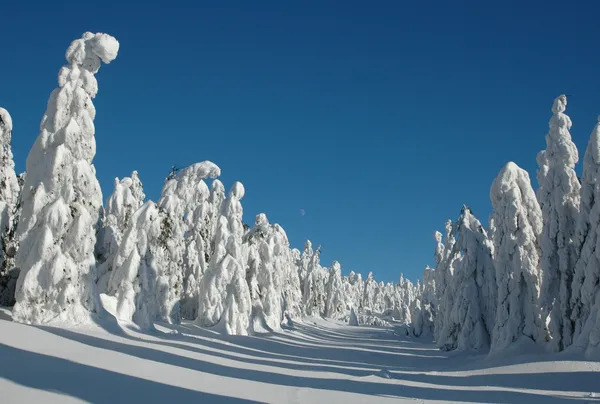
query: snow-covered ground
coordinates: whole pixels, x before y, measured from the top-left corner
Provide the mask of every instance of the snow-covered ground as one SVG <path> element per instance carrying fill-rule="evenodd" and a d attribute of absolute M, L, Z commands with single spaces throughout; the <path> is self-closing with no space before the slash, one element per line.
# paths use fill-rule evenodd
<path fill-rule="evenodd" d="M 112 403 L 256 402 L 293 403 L 458 402 L 532 403 L 577 402 L 597 402 L 600 398 L 598 374 L 600 363 L 581 361 L 563 355 L 531 354 L 511 355 L 512 359 L 477 357 L 458 357 L 454 354 L 440 351 L 421 340 L 398 335 L 400 328 L 354 327 L 317 318 L 278 333 L 261 336 L 229 336 L 217 334 L 187 322 L 174 329 L 158 325 L 155 333 L 141 333 L 130 327 L 102 323 L 72 329 L 30 326 L 12 322 L 10 310 L 2 310 L 0 317 L 0 403 L 66 403 L 79 402 Z"/>

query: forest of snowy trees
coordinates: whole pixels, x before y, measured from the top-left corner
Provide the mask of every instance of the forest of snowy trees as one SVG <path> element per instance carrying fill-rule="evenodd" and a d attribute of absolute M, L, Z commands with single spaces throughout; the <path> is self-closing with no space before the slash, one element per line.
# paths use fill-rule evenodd
<path fill-rule="evenodd" d="M 13 306 L 13 320 L 24 323 L 64 325 L 84 323 L 112 307 L 117 319 L 150 331 L 156 322 L 178 323 L 184 320 L 228 334 L 242 335 L 280 330 L 310 316 L 327 317 L 354 325 L 404 323 L 406 332 L 415 337 L 433 338 L 440 349 L 495 353 L 535 345 L 557 351 L 572 349 L 600 358 L 600 187 L 600 122 L 595 126 L 585 153 L 582 179 L 574 173 L 579 154 L 571 139 L 566 96 L 562 95 L 554 100 L 545 149 L 537 155 L 539 189 L 534 191 L 528 173 L 509 161 L 491 185 L 490 197 L 493 210 L 487 227 L 464 205 L 457 220 L 445 223 L 445 235 L 435 231 L 435 268 L 426 267 L 422 279 L 414 284 L 401 275 L 397 284 L 377 282 L 372 273 L 342 275 L 341 263 L 334 261 L 329 268 L 320 264 L 320 249 L 307 240 L 302 251 L 291 247 L 284 229 L 260 213 L 251 227 L 242 223 L 244 186 L 237 181 L 227 189 L 219 179 L 221 168 L 206 160 L 169 174 L 157 203 L 146 199 L 138 172 L 114 181 L 114 191 L 105 204 L 92 162 L 96 153 L 93 100 L 99 89 L 94 73 L 117 57 L 119 42 L 107 34 L 86 33 L 70 45 L 66 53 L 67 64 L 58 73 L 58 88 L 52 92 L 40 127 L 41 131 L 26 160 L 26 172 L 17 176 L 10 147 L 13 125 L 9 112 L 0 107 L 0 306 Z"/>

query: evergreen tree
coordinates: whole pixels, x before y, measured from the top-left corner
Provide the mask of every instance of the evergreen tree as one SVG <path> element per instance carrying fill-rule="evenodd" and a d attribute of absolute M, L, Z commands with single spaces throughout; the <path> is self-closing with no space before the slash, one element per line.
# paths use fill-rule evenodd
<path fill-rule="evenodd" d="M 87 32 L 82 38 L 72 42 L 66 53 L 68 64 L 61 69 L 58 78 L 59 87 L 51 95 L 41 125 L 41 133 L 27 157 L 27 173 L 22 193 L 22 213 L 17 234 L 20 244 L 15 264 L 21 270 L 16 287 L 16 302 L 13 312 L 13 320 L 28 323 L 44 323 L 54 320 L 64 322 L 86 322 L 89 318 L 89 312 L 98 310 L 99 302 L 95 287 L 95 263 L 96 227 L 102 203 L 102 196 L 92 163 L 96 150 L 93 121 L 96 113 L 92 101 L 98 90 L 97 82 L 94 76 L 102 62 L 109 63 L 117 56 L 119 45 L 115 38 L 105 34 L 94 34 Z"/>
<path fill-rule="evenodd" d="M 575 235 L 575 227 L 580 205 L 580 184 L 574 169 L 578 159 L 578 151 L 571 139 L 570 130 L 572 123 L 570 119 L 565 113 L 567 102 L 566 96 L 562 95 L 554 100 L 552 117 L 549 123 L 549 131 L 546 137 L 547 148 L 539 153 L 537 159 L 539 167 L 538 172 L 539 187 L 537 195 L 542 212 L 544 226 L 541 241 L 541 259 L 542 277 L 541 304 L 545 316 L 550 315 L 551 347 L 556 351 L 562 350 L 571 344 L 574 330 L 571 318 L 571 291 L 573 274 L 578 254 L 577 248 L 573 240 Z"/>
<path fill-rule="evenodd" d="M 15 260 L 18 244 L 15 238 L 15 232 L 18 222 L 18 214 L 20 202 L 20 184 L 14 169 L 13 155 L 11 150 L 12 130 L 12 118 L 6 109 L 0 107 L 0 306 L 12 306 L 15 301 L 15 287 L 19 272 L 15 265 Z"/>
<path fill-rule="evenodd" d="M 496 279 L 498 288 L 498 301 L 495 324 L 492 335 L 491 352 L 496 352 L 505 349 L 522 338 L 526 338 L 538 342 L 545 340 L 545 327 L 542 321 L 539 300 L 541 281 L 539 262 L 540 253 L 538 245 L 543 225 L 541 211 L 530 183 L 529 174 L 510 161 L 502 170 L 492 185 L 490 194 L 493 210 L 490 222 L 491 234 L 495 250 Z"/>

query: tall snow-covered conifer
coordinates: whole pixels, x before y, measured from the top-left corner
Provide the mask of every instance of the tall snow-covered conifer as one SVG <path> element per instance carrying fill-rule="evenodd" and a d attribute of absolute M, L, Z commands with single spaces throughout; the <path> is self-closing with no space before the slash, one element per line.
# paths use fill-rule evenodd
<path fill-rule="evenodd" d="M 205 273 L 200 282 L 198 316 L 196 321 L 199 326 L 212 327 L 220 323 L 225 332 L 233 334 L 246 334 L 250 324 L 251 301 L 249 289 L 245 276 L 245 271 L 242 253 L 242 239 L 244 231 L 242 221 L 243 212 L 241 202 L 244 195 L 244 186 L 236 181 L 222 207 L 215 235 L 215 251 L 211 257 Z"/>
<path fill-rule="evenodd" d="M 345 293 L 342 282 L 341 271 L 341 265 L 335 260 L 330 269 L 326 292 L 327 294 L 325 317 L 337 319 L 343 317 L 346 313 L 346 300 Z"/>
<path fill-rule="evenodd" d="M 501 171 L 491 187 L 490 195 L 493 211 L 490 221 L 490 231 L 495 249 L 496 280 L 498 287 L 498 302 L 495 325 L 492 335 L 491 352 L 500 351 L 524 338 L 538 342 L 545 341 L 545 326 L 542 321 L 539 300 L 541 281 L 539 262 L 540 254 L 538 243 L 543 227 L 541 211 L 530 182 L 529 174 L 510 161 Z"/>
<path fill-rule="evenodd" d="M 160 255 L 156 252 L 163 247 L 157 242 L 161 235 L 161 216 L 158 208 L 154 202 L 148 201 L 132 215 L 130 224 L 123 237 L 113 261 L 114 268 L 111 272 L 107 287 L 107 293 L 115 298 L 115 316 L 122 321 L 132 321 L 144 329 L 154 329 L 154 322 L 160 319 L 160 304 L 156 290 L 157 282 L 161 270 L 159 266 L 160 262 L 154 258 Z"/>
<path fill-rule="evenodd" d="M 163 248 L 161 258 L 163 271 L 159 280 L 163 303 L 163 316 L 164 321 L 178 322 L 181 316 L 188 319 L 195 319 L 198 305 L 198 283 L 206 268 L 206 254 L 209 244 L 202 236 L 204 227 L 208 225 L 207 217 L 211 208 L 209 202 L 210 191 L 204 180 L 208 178 L 217 178 L 220 174 L 220 167 L 209 161 L 205 161 L 194 164 L 183 169 L 168 178 L 163 188 L 160 200 L 157 204 L 163 216 L 163 230 L 169 235 L 162 240 Z"/>
<path fill-rule="evenodd" d="M 451 287 L 455 294 L 452 307 L 448 307 L 447 317 L 438 344 L 445 349 L 473 350 L 477 351 L 486 350 L 490 344 L 490 337 L 495 321 L 497 301 L 497 290 L 493 260 L 493 246 L 481 224 L 471 213 L 469 208 L 463 207 L 457 226 L 457 241 L 456 248 L 464 253 L 456 262 Z"/>
<path fill-rule="evenodd" d="M 541 241 L 541 259 L 542 277 L 541 304 L 545 315 L 550 314 L 551 347 L 556 351 L 562 350 L 572 344 L 573 328 L 571 317 L 571 285 L 578 254 L 577 248 L 574 242 L 575 230 L 580 204 L 580 184 L 574 169 L 578 159 L 578 151 L 571 139 L 570 130 L 572 123 L 570 119 L 565 113 L 567 102 L 566 96 L 562 95 L 555 99 L 552 109 L 553 115 L 549 123 L 549 129 L 546 139 L 547 148 L 537 155 L 539 188 L 536 194 L 542 211 L 544 225 Z"/>
<path fill-rule="evenodd" d="M 124 234 L 132 223 L 131 221 L 135 212 L 142 206 L 145 196 L 143 192 L 141 183 L 135 170 L 130 177 L 126 177 L 121 180 L 115 178 L 115 185 L 113 193 L 109 198 L 105 208 L 105 215 L 103 219 L 101 237 L 98 241 L 98 244 L 102 244 L 98 248 L 101 252 L 97 270 L 98 288 L 99 293 L 103 293 L 107 290 L 107 285 L 113 266 L 115 257 L 118 251 Z"/>
<path fill-rule="evenodd" d="M 11 148 L 12 126 L 12 118 L 6 109 L 0 107 L 0 306 L 9 306 L 14 304 L 15 287 L 18 274 L 18 270 L 14 266 L 14 261 L 17 249 L 17 243 L 15 239 L 15 232 L 17 224 L 17 212 L 19 208 L 20 194 L 20 185 L 14 169 L 14 162 Z"/>
<path fill-rule="evenodd" d="M 58 78 L 59 87 L 52 92 L 41 126 L 41 132 L 29 154 L 26 166 L 27 173 L 22 193 L 22 214 L 17 233 L 20 244 L 15 263 L 21 271 L 16 288 L 16 302 L 12 317 L 17 321 L 29 323 L 44 323 L 54 320 L 65 322 L 83 322 L 88 320 L 90 311 L 96 310 L 99 301 L 95 291 L 95 262 L 96 226 L 102 202 L 102 196 L 92 161 L 96 151 L 94 119 L 96 113 L 92 100 L 97 95 L 98 87 L 95 75 L 102 62 L 109 63 L 116 58 L 120 46 L 115 38 L 105 34 L 94 34 L 87 32 L 82 38 L 72 42 L 66 53 L 68 64 L 61 69 Z"/>

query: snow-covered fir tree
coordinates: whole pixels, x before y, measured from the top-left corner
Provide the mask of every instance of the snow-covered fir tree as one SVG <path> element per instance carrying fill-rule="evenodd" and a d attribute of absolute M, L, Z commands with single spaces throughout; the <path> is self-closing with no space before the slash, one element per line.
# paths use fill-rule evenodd
<path fill-rule="evenodd" d="M 498 352 L 523 339 L 539 342 L 545 341 L 545 325 L 541 318 L 539 298 L 541 284 L 539 240 L 543 225 L 541 211 L 530 182 L 529 174 L 514 163 L 509 162 L 501 171 L 491 187 L 490 195 L 493 211 L 490 221 L 490 233 L 494 244 L 495 256 L 496 279 L 498 288 L 498 301 L 495 324 L 492 335 L 491 352 Z"/>
<path fill-rule="evenodd" d="M 280 271 L 283 277 L 281 290 L 282 300 L 282 308 L 285 319 L 289 322 L 293 320 L 296 321 L 300 320 L 302 313 L 302 296 L 296 263 L 300 253 L 297 249 L 295 254 L 290 249 L 289 240 L 286 233 L 282 227 L 277 224 L 273 225 L 272 241 L 273 245 L 274 267 L 276 271 Z"/>
<path fill-rule="evenodd" d="M 265 214 L 259 214 L 256 218 L 255 225 L 248 235 L 251 250 L 257 251 L 252 253 L 254 265 L 249 266 L 246 272 L 246 281 L 250 272 L 250 279 L 252 304 L 251 329 L 255 332 L 279 330 L 282 319 L 282 288 L 285 271 L 284 263 L 276 259 L 276 244 L 274 227 L 269 223 Z M 278 249 L 277 253 L 282 253 Z"/>
<path fill-rule="evenodd" d="M 198 283 L 206 268 L 205 255 L 207 244 L 201 234 L 201 229 L 206 223 L 205 217 L 209 212 L 208 202 L 210 191 L 204 180 L 208 178 L 217 178 L 220 174 L 220 168 L 212 162 L 204 161 L 185 168 L 168 178 L 163 188 L 160 200 L 157 205 L 164 215 L 163 226 L 170 236 L 163 242 L 165 246 L 161 264 L 162 268 L 158 290 L 162 295 L 162 320 L 176 323 L 180 321 L 182 305 L 184 318 L 192 319 L 196 318 L 196 310 L 198 303 Z"/>
<path fill-rule="evenodd" d="M 6 109 L 0 107 L 0 224 L 0 306 L 10 306 L 14 304 L 15 287 L 19 271 L 15 267 L 15 257 L 18 245 L 14 235 L 17 225 L 20 196 L 20 185 L 14 169 L 14 164 L 11 146 L 12 134 L 12 118 Z"/>
<path fill-rule="evenodd" d="M 423 276 L 423 282 L 418 284 L 416 295 L 412 304 L 411 316 L 413 323 L 413 335 L 419 337 L 432 337 L 434 334 L 434 323 L 436 304 L 435 292 L 436 288 L 434 276 L 434 270 L 427 266 L 424 271 Z"/>
<path fill-rule="evenodd" d="M 304 245 L 304 249 L 301 255 L 301 259 L 298 266 L 299 276 L 300 281 L 301 285 L 305 284 L 310 265 L 311 265 L 312 258 L 314 254 L 311 241 L 307 240 Z"/>
<path fill-rule="evenodd" d="M 29 323 L 44 323 L 54 320 L 65 322 L 83 322 L 89 320 L 89 312 L 97 310 L 98 300 L 95 290 L 95 262 L 96 226 L 102 204 L 102 195 L 92 162 L 96 151 L 94 120 L 96 112 L 92 100 L 97 95 L 98 87 L 95 75 L 102 62 L 109 63 L 116 58 L 120 44 L 111 35 L 86 33 L 81 38 L 72 42 L 66 53 L 68 64 L 61 69 L 58 78 L 59 87 L 52 92 L 41 125 L 41 132 L 27 158 L 25 182 L 22 193 L 22 213 L 17 232 L 20 245 L 16 258 L 16 266 L 21 269 L 16 288 L 16 302 L 13 312 L 13 320 Z"/>
<path fill-rule="evenodd" d="M 447 318 L 441 331 L 438 345 L 447 350 L 457 349 L 465 351 L 471 350 L 480 351 L 488 349 L 490 345 L 490 338 L 495 322 L 497 299 L 497 290 L 493 260 L 493 246 L 480 222 L 472 215 L 469 208 L 464 207 L 457 223 L 457 238 L 455 247 L 463 253 L 456 261 L 450 287 L 455 294 L 452 307 L 446 307 L 446 314 Z"/>
<path fill-rule="evenodd" d="M 325 286 L 328 274 L 326 270 L 321 266 L 319 257 L 320 253 L 320 246 L 312 255 L 308 265 L 308 267 L 303 287 L 303 297 L 304 313 L 308 316 L 323 316 L 325 311 L 325 298 L 326 300 Z"/>
<path fill-rule="evenodd" d="M 201 326 L 210 327 L 220 324 L 226 333 L 246 334 L 250 325 L 251 299 L 244 266 L 242 250 L 242 239 L 244 231 L 242 221 L 243 211 L 241 201 L 245 192 L 242 183 L 236 182 L 233 186 L 227 198 L 223 203 L 215 236 L 215 251 L 211 257 L 205 273 L 200 282 L 199 289 L 199 305 L 196 323 Z"/>
<path fill-rule="evenodd" d="M 575 269 L 572 285 L 571 308 L 572 306 L 571 318 L 574 323 L 574 341 L 579 338 L 588 319 L 594 302 L 595 295 L 600 279 L 600 251 L 596 247 L 599 239 L 598 234 L 600 230 L 600 191 L 599 187 L 600 173 L 600 116 L 593 130 L 584 156 L 583 173 L 581 180 L 581 194 L 580 212 L 578 219 L 575 236 L 576 248 L 580 253 Z"/>
<path fill-rule="evenodd" d="M 539 186 L 537 196 L 542 212 L 544 225 L 541 240 L 541 259 L 542 277 L 541 304 L 545 315 L 550 315 L 551 347 L 556 351 L 562 350 L 572 344 L 573 330 L 571 315 L 571 289 L 574 269 L 576 265 L 578 253 L 574 240 L 576 223 L 580 205 L 580 184 L 574 169 L 578 159 L 578 151 L 571 139 L 570 130 L 572 123 L 570 119 L 565 113 L 567 102 L 566 96 L 562 95 L 555 99 L 552 109 L 553 115 L 549 123 L 549 129 L 546 139 L 547 148 L 537 155 Z"/>
<path fill-rule="evenodd" d="M 342 318 L 346 313 L 346 302 L 345 291 L 342 283 L 341 270 L 341 266 L 338 261 L 334 261 L 329 271 L 329 276 L 326 291 L 327 296 L 325 313 L 325 317 L 337 319 Z"/>
<path fill-rule="evenodd" d="M 160 320 L 160 305 L 156 291 L 157 283 L 161 270 L 160 263 L 156 258 L 158 250 L 163 248 L 158 242 L 161 236 L 161 215 L 158 208 L 154 202 L 148 201 L 139 209 L 133 215 L 129 226 L 123 237 L 113 261 L 114 268 L 111 272 L 106 292 L 115 299 L 115 316 L 122 321 L 132 321 L 143 329 L 154 329 L 154 321 Z"/>
<path fill-rule="evenodd" d="M 366 279 L 365 278 L 362 299 L 362 306 L 364 310 L 371 311 L 374 309 L 374 304 L 375 292 L 378 286 L 376 281 L 374 279 L 372 272 L 369 272 Z"/>
<path fill-rule="evenodd" d="M 225 200 L 225 190 L 224 186 L 220 180 L 214 179 L 212 183 L 208 204 L 208 210 L 204 218 L 204 224 L 200 229 L 203 240 L 207 241 L 207 245 L 205 261 L 208 263 L 215 249 L 214 238 L 220 216 L 222 205 Z"/>
<path fill-rule="evenodd" d="M 436 243 L 435 255 L 436 267 L 435 272 L 436 294 L 437 306 L 434 321 L 434 327 L 435 339 L 439 344 L 442 338 L 441 333 L 445 326 L 445 322 L 454 303 L 454 291 L 450 288 L 454 271 L 454 265 L 459 257 L 459 253 L 455 248 L 456 240 L 452 221 L 448 220 L 445 225 L 445 242 L 443 245 L 441 233 L 436 232 L 434 236 Z"/>
<path fill-rule="evenodd" d="M 97 255 L 99 256 L 97 264 L 98 292 L 103 294 L 106 290 L 108 281 L 113 267 L 115 257 L 118 251 L 124 234 L 132 223 L 131 221 L 135 212 L 141 207 L 145 198 L 140 180 L 135 170 L 130 177 L 126 177 L 121 180 L 115 178 L 114 190 L 107 202 L 104 212 L 104 217 L 102 223 L 102 232 L 99 233 L 101 238 L 97 240 Z"/>

